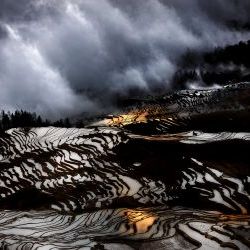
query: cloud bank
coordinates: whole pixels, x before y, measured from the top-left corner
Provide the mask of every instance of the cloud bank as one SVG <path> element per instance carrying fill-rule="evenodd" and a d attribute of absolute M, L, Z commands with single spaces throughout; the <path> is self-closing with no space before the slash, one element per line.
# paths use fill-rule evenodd
<path fill-rule="evenodd" d="M 0 56 L 1 60 L 0 69 L 0 107 L 7 110 L 24 109 L 36 112 L 52 119 L 67 116 L 71 116 L 91 111 L 95 112 L 109 109 L 112 105 L 112 98 L 118 94 L 125 93 L 132 88 L 137 88 L 149 92 L 156 88 L 171 89 L 171 78 L 176 69 L 176 65 L 180 57 L 189 49 L 200 51 L 235 43 L 241 40 L 246 40 L 250 38 L 250 32 L 232 29 L 228 25 L 232 20 L 243 24 L 250 22 L 249 12 L 250 4 L 249 0 L 212 0 L 208 1 L 190 0 L 125 0 L 19 0 L 3 0 L 0 4 Z"/>

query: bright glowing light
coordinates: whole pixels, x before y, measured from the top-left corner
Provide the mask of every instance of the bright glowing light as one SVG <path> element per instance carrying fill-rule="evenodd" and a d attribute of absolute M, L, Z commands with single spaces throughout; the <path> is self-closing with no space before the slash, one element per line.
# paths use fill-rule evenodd
<path fill-rule="evenodd" d="M 146 211 L 141 211 L 135 210 L 129 209 L 131 210 L 126 211 L 126 215 L 128 220 L 128 225 L 130 225 L 131 226 L 129 230 L 131 230 L 131 233 L 146 233 L 148 230 L 155 222 L 158 218 L 159 217 L 155 215 Z M 134 231 L 136 228 L 136 232 Z"/>

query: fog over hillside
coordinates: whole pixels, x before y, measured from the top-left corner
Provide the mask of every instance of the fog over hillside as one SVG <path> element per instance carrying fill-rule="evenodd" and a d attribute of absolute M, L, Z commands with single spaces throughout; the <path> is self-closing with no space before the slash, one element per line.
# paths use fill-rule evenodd
<path fill-rule="evenodd" d="M 212 0 L 208 1 L 190 0 L 125 0 L 36 0 L 1 0 L 0 5 L 0 56 L 1 60 L 0 71 L 0 105 L 2 109 L 8 110 L 23 109 L 38 113 L 51 119 L 56 119 L 60 117 L 78 115 L 84 112 L 93 112 L 108 110 L 112 107 L 112 98 L 118 95 L 126 93 L 135 88 L 150 93 L 155 89 L 160 88 L 168 90 L 174 88 L 172 78 L 176 71 L 178 62 L 182 56 L 187 50 L 198 51 L 210 51 L 217 47 L 222 47 L 250 39 L 249 25 L 250 21 L 250 0 Z"/>

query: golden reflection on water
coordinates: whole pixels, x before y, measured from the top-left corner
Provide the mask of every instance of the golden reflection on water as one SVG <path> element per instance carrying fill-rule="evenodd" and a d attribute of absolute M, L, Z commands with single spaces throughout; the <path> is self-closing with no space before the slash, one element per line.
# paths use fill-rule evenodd
<path fill-rule="evenodd" d="M 158 218 L 158 216 L 152 213 L 145 211 L 141 211 L 130 209 L 123 214 L 126 216 L 127 222 L 127 226 L 129 226 L 129 229 L 126 229 L 131 233 L 146 233 L 149 229 L 155 222 Z"/>
<path fill-rule="evenodd" d="M 230 215 L 222 214 L 224 215 L 220 215 L 219 220 L 220 221 L 219 224 L 224 224 L 235 225 L 250 226 L 249 222 L 250 220 L 250 216 L 249 214 L 245 215 L 241 214 L 237 215 L 238 214 L 234 215 Z"/>
<path fill-rule="evenodd" d="M 108 118 L 103 121 L 104 124 L 108 126 L 123 126 L 134 123 L 143 123 L 147 122 L 147 120 L 148 112 L 138 112 L 134 111 L 136 112 L 131 112 L 127 114 L 123 114 L 118 116 L 113 116 L 115 117 Z"/>

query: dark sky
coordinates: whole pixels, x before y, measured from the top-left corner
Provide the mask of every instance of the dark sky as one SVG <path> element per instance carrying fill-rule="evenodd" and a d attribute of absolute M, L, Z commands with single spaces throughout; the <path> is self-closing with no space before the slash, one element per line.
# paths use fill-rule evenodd
<path fill-rule="evenodd" d="M 134 86 L 148 91 L 154 86 L 163 86 L 171 88 L 170 80 L 176 68 L 176 62 L 187 49 L 204 50 L 236 43 L 241 40 L 248 40 L 250 36 L 249 32 L 232 30 L 227 24 L 233 20 L 243 23 L 250 22 L 250 0 L 107 0 L 0 0 L 0 107 L 7 110 L 24 109 L 37 112 L 51 118 L 76 115 L 82 112 L 100 110 L 109 105 L 110 98 L 116 93 L 124 93 Z"/>

